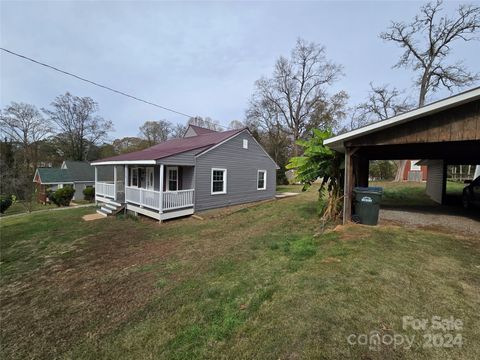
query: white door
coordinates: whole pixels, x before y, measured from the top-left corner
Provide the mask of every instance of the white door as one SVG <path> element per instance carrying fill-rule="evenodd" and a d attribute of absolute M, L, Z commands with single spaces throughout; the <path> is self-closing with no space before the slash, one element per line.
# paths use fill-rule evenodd
<path fill-rule="evenodd" d="M 147 167 L 146 170 L 146 189 L 149 190 L 153 190 L 154 188 L 154 168 L 152 167 Z"/>

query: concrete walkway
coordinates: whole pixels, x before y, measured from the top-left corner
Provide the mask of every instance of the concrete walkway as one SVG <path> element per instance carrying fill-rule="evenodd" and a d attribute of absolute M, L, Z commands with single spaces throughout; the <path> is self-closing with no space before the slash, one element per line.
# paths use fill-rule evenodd
<path fill-rule="evenodd" d="M 284 198 L 295 196 L 300 194 L 299 193 L 289 192 L 283 192 L 281 193 L 276 193 L 275 198 L 279 199 Z"/>

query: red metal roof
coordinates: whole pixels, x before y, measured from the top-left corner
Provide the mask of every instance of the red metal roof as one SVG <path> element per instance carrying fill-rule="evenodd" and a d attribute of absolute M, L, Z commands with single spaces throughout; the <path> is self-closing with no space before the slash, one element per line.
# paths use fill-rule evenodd
<path fill-rule="evenodd" d="M 112 157 L 96 160 L 92 164 L 109 161 L 130 161 L 155 160 L 167 157 L 188 151 L 198 149 L 198 152 L 205 150 L 245 130 L 245 129 L 239 129 L 220 132 L 209 131 L 201 135 L 184 138 L 172 139 L 143 150 L 119 155 Z"/>
<path fill-rule="evenodd" d="M 211 133 L 217 131 L 209 129 L 194 125 L 190 124 L 189 125 L 188 127 L 190 127 L 194 130 L 197 135 L 202 135 Z"/>

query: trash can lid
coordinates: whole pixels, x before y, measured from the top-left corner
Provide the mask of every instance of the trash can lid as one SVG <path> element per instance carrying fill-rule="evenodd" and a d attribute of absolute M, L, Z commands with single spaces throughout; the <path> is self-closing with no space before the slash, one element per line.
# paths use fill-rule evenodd
<path fill-rule="evenodd" d="M 383 188 L 381 187 L 354 187 L 354 189 L 353 190 L 357 192 L 367 192 L 371 193 L 372 192 L 379 193 L 383 193 Z"/>

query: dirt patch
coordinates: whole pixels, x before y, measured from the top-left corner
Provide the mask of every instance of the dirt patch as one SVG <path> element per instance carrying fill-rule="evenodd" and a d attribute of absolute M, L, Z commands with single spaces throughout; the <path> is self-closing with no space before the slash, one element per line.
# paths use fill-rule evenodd
<path fill-rule="evenodd" d="M 32 345 L 40 341 L 46 344 L 69 344 L 77 337 L 94 337 L 101 336 L 126 321 L 146 305 L 159 290 L 155 286 L 156 279 L 154 273 L 141 271 L 141 267 L 166 259 L 175 247 L 174 241 L 158 241 L 141 239 L 149 236 L 133 226 L 130 230 L 122 229 L 122 237 L 115 231 L 107 231 L 94 237 L 89 237 L 84 245 L 65 258 L 55 259 L 47 266 L 41 268 L 22 279 L 2 287 L 1 296 L 1 307 L 3 339 L 10 344 L 17 344 L 25 349 L 35 349 L 39 352 L 28 355 L 34 358 L 42 358 L 47 353 L 52 353 L 50 349 L 43 349 Z M 54 352 L 63 353 L 67 348 L 60 346 Z M 18 334 L 26 334 L 23 338 L 18 338 Z M 16 333 L 16 339 L 8 338 Z M 10 348 L 9 352 L 16 351 Z"/>
<path fill-rule="evenodd" d="M 85 221 L 90 221 L 102 219 L 106 219 L 104 218 L 106 217 L 100 214 L 96 213 L 94 214 L 88 214 L 83 216 L 82 219 Z"/>
<path fill-rule="evenodd" d="M 207 219 L 215 219 L 224 217 L 229 216 L 238 212 L 263 204 L 275 201 L 275 199 L 269 199 L 244 204 L 229 206 L 227 207 L 203 211 L 198 213 L 202 218 Z"/>
<path fill-rule="evenodd" d="M 368 236 L 371 229 L 371 227 L 366 225 L 356 224 L 351 223 L 343 225 L 338 225 L 332 230 L 325 233 L 332 232 L 339 233 L 341 236 L 341 240 L 346 241 L 353 240 L 357 240 L 362 238 Z"/>

